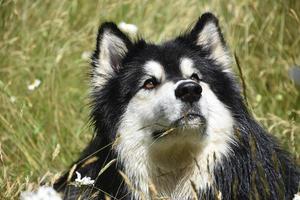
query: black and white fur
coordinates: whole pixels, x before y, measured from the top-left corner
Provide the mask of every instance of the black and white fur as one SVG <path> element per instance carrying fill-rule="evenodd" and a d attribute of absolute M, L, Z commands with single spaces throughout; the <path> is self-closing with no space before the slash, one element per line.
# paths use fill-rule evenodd
<path fill-rule="evenodd" d="M 95 185 L 84 192 L 83 197 L 88 198 L 102 199 L 106 196 L 112 199 L 151 199 L 160 198 L 184 200 L 191 199 L 291 199 L 296 192 L 299 184 L 299 169 L 290 158 L 252 117 L 245 106 L 237 81 L 230 67 L 231 59 L 216 18 L 212 13 L 204 13 L 191 30 L 170 41 L 157 45 L 140 40 L 133 42 L 112 23 L 104 23 L 99 29 L 96 48 L 92 58 L 91 85 L 92 112 L 91 117 L 95 130 L 95 136 L 82 155 L 71 172 L 78 171 L 84 176 L 89 176 L 96 180 Z M 68 173 L 55 184 L 56 190 L 65 192 L 65 199 L 76 199 L 83 190 L 68 184 L 76 178 Z M 184 101 L 176 92 L 180 86 L 190 84 L 201 90 L 200 98 Z M 94 158 L 92 162 L 85 162 L 90 157 Z M 147 83 L 154 87 L 148 87 Z"/>

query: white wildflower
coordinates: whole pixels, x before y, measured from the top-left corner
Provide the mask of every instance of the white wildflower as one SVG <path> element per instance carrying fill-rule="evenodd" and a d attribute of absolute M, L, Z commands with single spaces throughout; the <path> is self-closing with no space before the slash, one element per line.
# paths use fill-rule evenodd
<path fill-rule="evenodd" d="M 276 100 L 281 101 L 283 100 L 283 95 L 281 94 L 277 94 L 275 97 Z"/>
<path fill-rule="evenodd" d="M 256 96 L 256 100 L 257 102 L 261 102 L 262 98 L 262 95 L 258 94 Z"/>
<path fill-rule="evenodd" d="M 81 178 L 81 174 L 80 173 L 76 171 L 77 178 L 75 180 L 75 186 L 79 186 L 79 187 L 83 185 L 92 185 L 94 184 L 94 180 L 91 179 L 91 177 L 84 176 L 86 177 Z"/>
<path fill-rule="evenodd" d="M 298 194 L 294 194 L 294 196 L 293 200 L 300 200 L 300 192 L 296 193 Z"/>
<path fill-rule="evenodd" d="M 138 27 L 136 25 L 132 24 L 128 24 L 124 22 L 120 22 L 118 25 L 119 28 L 123 31 L 127 33 L 132 35 L 136 35 L 137 31 L 138 31 Z"/>
<path fill-rule="evenodd" d="M 40 186 L 36 192 L 24 191 L 26 192 L 21 192 L 20 196 L 20 200 L 62 200 L 61 196 L 51 187 L 45 186 Z"/>
<path fill-rule="evenodd" d="M 14 103 L 16 101 L 16 97 L 15 96 L 11 96 L 10 98 L 10 102 Z"/>
<path fill-rule="evenodd" d="M 92 53 L 93 52 L 88 51 L 84 51 L 81 55 L 81 57 L 82 59 L 87 61 L 90 60 Z"/>
<path fill-rule="evenodd" d="M 32 91 L 39 87 L 40 83 L 41 85 L 41 80 L 37 79 L 35 79 L 33 83 L 29 85 L 28 86 L 28 90 Z"/>

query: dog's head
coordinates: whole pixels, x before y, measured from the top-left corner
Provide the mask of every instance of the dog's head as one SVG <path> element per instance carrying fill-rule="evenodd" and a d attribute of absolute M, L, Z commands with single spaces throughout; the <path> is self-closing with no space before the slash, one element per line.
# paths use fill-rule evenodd
<path fill-rule="evenodd" d="M 92 72 L 92 93 L 94 106 L 92 116 L 96 124 L 96 128 L 108 135 L 111 141 L 120 135 L 117 147 L 119 152 L 126 151 L 123 155 L 123 159 L 135 159 L 133 154 L 144 155 L 162 168 L 168 168 L 174 166 L 183 167 L 186 163 L 180 164 L 182 158 L 196 157 L 201 152 L 206 152 L 205 156 L 220 153 L 225 155 L 228 151 L 228 146 L 232 136 L 232 131 L 234 123 L 232 109 L 235 105 L 235 99 L 239 92 L 234 80 L 230 67 L 230 57 L 221 32 L 216 17 L 209 12 L 201 16 L 193 28 L 177 38 L 158 45 L 146 43 L 143 39 L 133 42 L 112 23 L 104 23 L 99 30 L 96 48 L 92 60 L 93 67 Z"/>

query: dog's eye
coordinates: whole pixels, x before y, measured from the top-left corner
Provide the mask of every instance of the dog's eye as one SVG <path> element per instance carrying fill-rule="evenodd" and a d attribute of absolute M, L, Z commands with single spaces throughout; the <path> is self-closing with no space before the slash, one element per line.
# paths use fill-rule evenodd
<path fill-rule="evenodd" d="M 152 77 L 152 78 L 146 80 L 143 85 L 143 88 L 146 89 L 150 90 L 155 88 L 158 84 L 158 80 L 157 82 L 156 78 Z"/>
<path fill-rule="evenodd" d="M 193 73 L 190 77 L 190 79 L 198 82 L 201 81 L 201 80 L 198 75 L 199 74 Z"/>

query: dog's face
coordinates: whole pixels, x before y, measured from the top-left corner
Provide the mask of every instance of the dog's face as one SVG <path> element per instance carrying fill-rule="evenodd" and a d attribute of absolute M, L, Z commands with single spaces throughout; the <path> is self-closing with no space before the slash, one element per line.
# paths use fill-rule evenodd
<path fill-rule="evenodd" d="M 229 150 L 229 143 L 232 138 L 232 133 L 234 121 L 229 107 L 233 106 L 233 99 L 237 92 L 230 67 L 230 59 L 217 20 L 212 14 L 204 14 L 198 21 L 192 30 L 181 36 L 160 45 L 148 44 L 142 40 L 134 43 L 112 23 L 106 23 L 100 28 L 98 37 L 96 50 L 93 57 L 92 88 L 95 107 L 93 113 L 94 119 L 99 126 L 114 127 L 113 139 L 118 136 L 117 151 L 122 162 L 134 162 L 141 167 L 148 164 L 167 170 L 171 168 L 183 168 L 201 154 L 204 160 L 221 155 L 226 155 Z"/>

